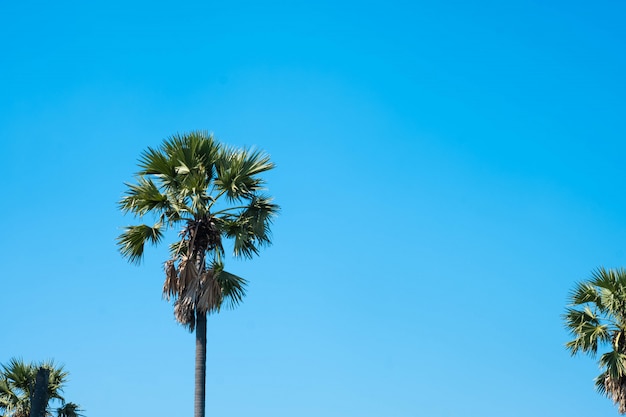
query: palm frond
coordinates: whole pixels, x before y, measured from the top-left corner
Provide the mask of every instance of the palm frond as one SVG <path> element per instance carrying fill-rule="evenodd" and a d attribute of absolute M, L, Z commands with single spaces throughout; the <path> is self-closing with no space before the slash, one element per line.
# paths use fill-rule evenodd
<path fill-rule="evenodd" d="M 608 396 L 609 394 L 607 391 L 606 385 L 606 381 L 608 377 L 608 373 L 606 371 L 597 376 L 594 380 L 595 386 L 597 391 L 602 395 Z"/>
<path fill-rule="evenodd" d="M 260 196 L 254 196 L 251 200 L 249 206 L 241 213 L 240 218 L 250 225 L 251 230 L 254 234 L 256 239 L 263 244 L 270 244 L 269 227 L 279 210 L 278 205 L 272 203 L 272 198 L 262 195 Z"/>
<path fill-rule="evenodd" d="M 142 216 L 151 211 L 162 212 L 166 212 L 171 209 L 167 195 L 161 193 L 159 189 L 151 179 L 142 176 L 137 178 L 138 184 L 126 184 L 128 188 L 124 197 L 120 200 L 119 205 L 120 209 L 124 212 L 131 212 L 136 215 Z"/>
<path fill-rule="evenodd" d="M 219 311 L 222 301 L 222 292 L 215 272 L 212 268 L 203 272 L 201 276 L 199 290 L 197 294 L 196 309 L 201 314 L 207 313 L 209 314 L 215 311 Z"/>
<path fill-rule="evenodd" d="M 168 156 L 159 149 L 148 147 L 141 155 L 138 164 L 140 168 L 139 175 L 153 175 L 158 177 L 167 185 L 176 175 L 176 167 Z"/>
<path fill-rule="evenodd" d="M 247 281 L 243 278 L 223 270 L 223 265 L 219 264 L 214 264 L 215 278 L 221 290 L 222 298 L 222 302 L 220 305 L 225 301 L 229 308 L 234 308 L 242 302 L 246 294 Z"/>
<path fill-rule="evenodd" d="M 599 309 L 612 314 L 618 313 L 624 306 L 624 298 L 626 295 L 626 272 L 622 269 L 613 269 L 597 268 L 592 274 L 591 284 L 597 288 L 599 299 L 596 303 Z"/>
<path fill-rule="evenodd" d="M 612 292 L 617 292 L 619 289 L 619 280 L 620 270 L 608 269 L 600 267 L 592 272 L 591 277 L 590 283 L 597 287 L 606 289 Z"/>
<path fill-rule="evenodd" d="M 168 155 L 176 164 L 176 173 L 179 175 L 186 175 L 195 172 L 201 171 L 204 167 L 206 160 L 206 155 L 203 155 L 198 152 L 199 142 L 202 140 L 199 134 L 194 133 L 181 136 L 176 136 L 173 143 L 175 146 L 168 147 Z"/>
<path fill-rule="evenodd" d="M 71 402 L 69 402 L 62 405 L 61 407 L 57 408 L 57 417 L 80 417 L 84 415 L 79 412 L 85 411 L 81 409 L 79 405 Z"/>
<path fill-rule="evenodd" d="M 147 241 L 155 245 L 159 243 L 162 240 L 163 236 L 162 224 L 158 223 L 151 227 L 145 224 L 133 226 L 127 226 L 122 233 L 117 239 L 118 248 L 123 257 L 127 258 L 131 263 L 139 263 L 143 256 L 144 248 Z"/>
<path fill-rule="evenodd" d="M 191 332 L 193 332 L 195 327 L 196 319 L 196 310 L 194 301 L 189 297 L 180 297 L 175 300 L 174 305 L 174 314 L 176 321 L 183 325 L 185 327 Z"/>
<path fill-rule="evenodd" d="M 163 287 L 163 297 L 169 301 L 171 297 L 176 297 L 179 292 L 178 277 L 178 273 L 173 259 L 167 260 L 164 265 L 165 273 L 166 278 L 165 279 Z"/>
<path fill-rule="evenodd" d="M 566 322 L 566 326 L 571 332 L 575 334 L 580 333 L 580 330 L 583 326 L 591 324 L 592 325 L 600 325 L 600 317 L 595 313 L 587 306 L 582 309 L 567 308 L 565 316 L 563 316 Z"/>
<path fill-rule="evenodd" d="M 4 378 L 9 381 L 13 387 L 30 395 L 31 383 L 34 379 L 36 374 L 36 369 L 34 364 L 24 362 L 22 359 L 12 357 L 7 365 L 2 365 Z"/>
<path fill-rule="evenodd" d="M 201 273 L 198 268 L 193 259 L 186 257 L 179 262 L 178 273 L 179 278 L 178 287 L 178 293 L 182 296 L 187 296 L 194 300 L 197 299 L 197 296 L 200 289 L 200 277 Z"/>
<path fill-rule="evenodd" d="M 572 355 L 576 355 L 579 351 L 595 355 L 598 349 L 599 344 L 610 342 L 611 336 L 609 326 L 601 323 L 600 318 L 588 307 L 586 306 L 581 310 L 569 308 L 564 316 L 566 322 L 566 326 L 575 337 L 573 340 L 566 343 L 566 348 L 570 350 Z"/>
<path fill-rule="evenodd" d="M 251 258 L 255 255 L 258 255 L 260 247 L 271 244 L 270 226 L 279 209 L 277 205 L 273 204 L 269 197 L 261 196 L 255 196 L 250 200 L 249 205 L 242 209 L 238 215 L 232 214 L 225 214 L 219 218 L 219 225 L 227 237 L 234 240 L 233 249 L 233 253 L 235 257 Z"/>
<path fill-rule="evenodd" d="M 210 180 L 214 165 L 220 154 L 221 146 L 214 139 L 213 135 L 205 131 L 193 131 L 183 135 L 177 134 L 171 136 L 165 140 L 161 148 L 162 153 L 166 155 L 175 166 L 179 174 L 185 174 L 193 171 L 198 172 L 205 172 Z"/>
<path fill-rule="evenodd" d="M 11 415 L 12 411 L 25 407 L 21 405 L 30 400 L 30 384 L 27 385 L 28 390 L 26 391 L 16 386 L 15 385 L 14 381 L 10 380 L 4 373 L 0 375 L 0 410 L 4 410 L 9 415 Z"/>
<path fill-rule="evenodd" d="M 601 367 L 606 368 L 606 372 L 611 378 L 616 379 L 626 377 L 626 354 L 613 350 L 609 351 L 600 356 L 599 364 Z"/>
<path fill-rule="evenodd" d="M 577 284 L 574 290 L 570 293 L 569 298 L 572 305 L 578 305 L 588 303 L 597 303 L 601 302 L 596 286 L 591 283 L 587 282 L 582 282 Z"/>
<path fill-rule="evenodd" d="M 217 189 L 225 192 L 227 197 L 231 201 L 237 201 L 263 189 L 264 181 L 256 175 L 268 171 L 274 168 L 275 164 L 270 161 L 269 155 L 261 151 L 244 149 L 238 150 L 230 148 L 225 150 L 222 156 L 216 165 L 217 172 L 217 176 L 214 182 Z"/>
<path fill-rule="evenodd" d="M 223 219 L 221 222 L 221 226 L 224 232 L 227 237 L 233 239 L 233 253 L 235 257 L 251 258 L 255 255 L 259 255 L 259 242 L 250 224 L 243 219 L 236 218 L 238 219 Z"/>

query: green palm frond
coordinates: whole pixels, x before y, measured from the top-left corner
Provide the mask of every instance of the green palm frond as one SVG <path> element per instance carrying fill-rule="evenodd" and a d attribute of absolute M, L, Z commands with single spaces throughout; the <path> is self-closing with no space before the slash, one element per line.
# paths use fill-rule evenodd
<path fill-rule="evenodd" d="M 79 412 L 85 411 L 81 409 L 79 405 L 71 402 L 67 402 L 61 407 L 57 408 L 57 417 L 80 417 L 84 415 Z"/>
<path fill-rule="evenodd" d="M 270 243 L 269 232 L 269 227 L 274 217 L 278 214 L 279 208 L 277 205 L 272 203 L 272 198 L 264 195 L 259 196 L 254 196 L 250 202 L 249 206 L 241 213 L 240 218 L 250 225 L 251 230 L 259 241 L 265 243 Z"/>
<path fill-rule="evenodd" d="M 15 389 L 17 389 L 30 395 L 31 383 L 33 381 L 36 374 L 36 370 L 32 364 L 26 363 L 22 360 L 18 358 L 12 358 L 7 365 L 2 365 L 3 369 L 2 373 L 5 379 L 10 382 L 11 386 Z"/>
<path fill-rule="evenodd" d="M 171 210 L 171 206 L 167 195 L 161 193 L 159 189 L 151 178 L 139 177 L 137 180 L 139 184 L 126 184 L 128 188 L 125 195 L 121 200 L 119 204 L 120 208 L 123 212 L 130 212 L 138 216 L 142 216 L 149 212 L 154 211 L 159 213 Z"/>
<path fill-rule="evenodd" d="M 618 292 L 620 285 L 620 276 L 623 272 L 623 270 L 617 269 L 608 269 L 601 267 L 593 271 L 590 280 L 591 284 L 599 288 L 608 290 L 612 292 Z"/>
<path fill-rule="evenodd" d="M 587 282 L 583 282 L 576 285 L 575 289 L 570 293 L 569 297 L 571 305 L 578 305 L 588 303 L 592 303 L 596 304 L 601 303 L 600 295 L 599 295 L 595 285 L 591 283 Z"/>
<path fill-rule="evenodd" d="M 233 214 L 225 213 L 220 219 L 220 226 L 227 237 L 234 239 L 233 252 L 236 257 L 250 258 L 259 253 L 260 247 L 271 244 L 270 226 L 279 209 L 277 205 L 273 204 L 271 198 L 264 196 L 253 196 L 248 206 L 244 207 L 238 214 Z"/>
<path fill-rule="evenodd" d="M 7 379 L 6 379 L 4 375 L 0 376 L 0 406 L 2 406 L 3 402 L 6 401 L 5 396 L 8 397 L 14 395 L 9 386 Z"/>
<path fill-rule="evenodd" d="M 598 376 L 594 379 L 595 386 L 597 391 L 602 395 L 607 396 L 609 395 L 606 388 L 606 381 L 608 374 L 607 372 L 603 372 Z"/>
<path fill-rule="evenodd" d="M 568 308 L 564 317 L 566 321 L 566 325 L 569 330 L 574 334 L 580 333 L 582 328 L 585 326 L 591 325 L 595 326 L 600 325 L 601 318 L 588 306 L 585 306 L 580 310 L 572 308 Z"/>
<path fill-rule="evenodd" d="M 572 355 L 576 354 L 580 351 L 595 355 L 600 344 L 610 342 L 611 337 L 609 326 L 601 323 L 598 317 L 587 307 L 582 310 L 568 309 L 565 316 L 566 324 L 571 333 L 576 337 L 573 340 L 566 343 L 566 347 L 570 350 Z"/>
<path fill-rule="evenodd" d="M 142 176 L 149 175 L 153 175 L 157 177 L 166 184 L 171 184 L 176 175 L 176 165 L 172 162 L 170 158 L 159 149 L 149 147 L 140 155 L 139 163 L 140 171 L 137 173 Z"/>
<path fill-rule="evenodd" d="M 181 239 L 169 244 L 169 248 L 170 258 L 173 259 L 177 259 L 180 257 L 186 257 L 188 252 L 187 251 L 187 247 L 186 243 L 184 239 Z"/>
<path fill-rule="evenodd" d="M 206 174 L 209 179 L 212 178 L 215 163 L 218 158 L 221 151 L 221 146 L 214 139 L 212 134 L 209 134 L 205 131 L 194 131 L 184 135 L 176 134 L 165 140 L 159 151 L 167 157 L 171 164 L 175 166 L 176 172 L 183 175 L 193 172 L 197 173 L 202 172 Z"/>
<path fill-rule="evenodd" d="M 613 350 L 605 353 L 600 357 L 599 363 L 601 367 L 605 368 L 607 373 L 610 377 L 614 379 L 618 379 L 626 376 L 626 354 L 624 353 Z"/>
<path fill-rule="evenodd" d="M 275 166 L 270 160 L 270 156 L 261 151 L 228 149 L 216 165 L 217 171 L 217 177 L 215 181 L 216 188 L 224 192 L 230 201 L 236 201 L 255 193 L 263 189 L 264 181 L 256 175 L 273 169 Z"/>
<path fill-rule="evenodd" d="M 162 224 L 158 223 L 151 227 L 145 224 L 133 226 L 127 226 L 117 240 L 119 249 L 123 256 L 133 263 L 139 263 L 142 259 L 146 241 L 156 245 L 160 242 L 163 236 Z"/>
<path fill-rule="evenodd" d="M 226 219 L 221 222 L 221 226 L 224 232 L 227 237 L 233 239 L 233 253 L 235 257 L 251 258 L 255 255 L 259 255 L 259 241 L 253 230 L 252 225 L 243 219 Z"/>
<path fill-rule="evenodd" d="M 610 314 L 616 314 L 623 317 L 623 312 L 626 307 L 626 272 L 623 268 L 617 269 L 611 269 L 599 268 L 593 272 L 592 277 L 591 284 L 596 287 L 596 291 L 601 299 L 596 303 L 599 309 Z"/>
<path fill-rule="evenodd" d="M 207 156 L 197 152 L 200 145 L 200 135 L 193 133 L 192 134 L 183 136 L 183 137 L 177 135 L 174 139 L 172 146 L 165 145 L 169 156 L 176 164 L 176 171 L 178 175 L 186 175 L 194 172 L 198 172 L 203 170 L 207 163 Z"/>
<path fill-rule="evenodd" d="M 224 270 L 224 265 L 218 261 L 213 263 L 212 267 L 214 275 L 214 279 L 216 280 L 221 291 L 222 297 L 219 308 L 224 301 L 226 302 L 229 308 L 234 308 L 242 302 L 246 294 L 247 281 L 245 279 Z"/>
<path fill-rule="evenodd" d="M 20 408 L 20 404 L 28 400 L 29 398 L 29 392 L 24 391 L 17 387 L 3 374 L 0 380 L 0 411 L 3 410 L 9 413 L 13 410 Z"/>
<path fill-rule="evenodd" d="M 208 207 L 210 200 L 206 193 L 202 192 L 194 192 L 190 197 L 190 210 L 194 213 L 199 217 L 204 217 L 208 212 Z"/>

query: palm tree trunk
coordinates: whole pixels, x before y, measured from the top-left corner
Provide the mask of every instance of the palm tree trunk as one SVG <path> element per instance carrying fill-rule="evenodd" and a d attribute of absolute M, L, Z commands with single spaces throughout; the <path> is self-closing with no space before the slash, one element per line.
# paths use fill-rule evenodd
<path fill-rule="evenodd" d="M 30 409 L 30 417 L 44 417 L 46 413 L 46 409 L 48 404 L 48 389 L 50 377 L 50 369 L 40 367 L 37 372 L 33 392 L 32 390 L 30 401 L 31 408 Z"/>
<path fill-rule="evenodd" d="M 205 400 L 206 378 L 206 346 L 207 342 L 206 333 L 206 326 L 207 322 L 206 313 L 201 313 L 197 312 L 196 331 L 196 343 L 195 366 L 195 386 L 194 409 L 194 417 L 205 417 Z"/>

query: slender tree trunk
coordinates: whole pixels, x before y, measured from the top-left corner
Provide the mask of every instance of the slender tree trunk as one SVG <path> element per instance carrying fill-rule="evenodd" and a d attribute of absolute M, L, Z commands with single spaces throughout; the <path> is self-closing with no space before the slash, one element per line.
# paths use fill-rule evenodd
<path fill-rule="evenodd" d="M 44 417 L 49 399 L 48 396 L 48 388 L 50 377 L 50 370 L 41 366 L 37 372 L 34 387 L 31 394 L 30 403 L 30 417 Z"/>
<path fill-rule="evenodd" d="M 206 313 L 197 313 L 196 328 L 196 342 L 195 365 L 195 387 L 194 410 L 194 417 L 205 417 L 205 406 L 206 374 L 206 348 L 207 340 L 206 336 L 207 324 L 207 320 Z"/>

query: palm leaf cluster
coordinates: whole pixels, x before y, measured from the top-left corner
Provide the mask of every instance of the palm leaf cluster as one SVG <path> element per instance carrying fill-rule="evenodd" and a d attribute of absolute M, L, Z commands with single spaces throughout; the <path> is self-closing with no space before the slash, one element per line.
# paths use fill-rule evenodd
<path fill-rule="evenodd" d="M 268 155 L 260 151 L 227 147 L 219 143 L 207 132 L 193 132 L 183 135 L 175 135 L 167 139 L 157 148 L 148 148 L 141 155 L 135 183 L 127 185 L 127 191 L 119 203 L 121 210 L 135 216 L 143 222 L 150 217 L 150 222 L 126 227 L 117 240 L 121 254 L 132 262 L 141 262 L 146 244 L 160 244 L 168 230 L 178 230 L 178 238 L 170 246 L 170 259 L 165 262 L 165 279 L 162 294 L 169 300 L 173 300 L 176 319 L 193 331 L 197 315 L 218 311 L 226 303 L 231 306 L 238 304 L 245 295 L 246 280 L 224 270 L 224 239 L 231 239 L 234 256 L 249 258 L 259 253 L 261 247 L 270 243 L 269 226 L 279 207 L 264 193 L 264 182 L 258 175 L 275 167 Z"/>
<path fill-rule="evenodd" d="M 82 411 L 76 403 L 66 402 L 62 395 L 63 387 L 67 380 L 68 374 L 61 366 L 57 366 L 51 361 L 39 363 L 26 363 L 19 359 L 13 358 L 0 369 L 0 412 L 2 417 L 30 417 L 31 399 L 34 388 L 38 370 L 42 367 L 50 370 L 47 391 L 48 399 L 61 405 L 55 409 L 55 415 L 51 407 L 47 407 L 45 416 L 72 417 L 81 416 L 80 411 Z"/>
<path fill-rule="evenodd" d="M 618 407 L 621 414 L 626 414 L 626 270 L 622 268 L 618 269 L 608 269 L 600 268 L 593 272 L 590 280 L 577 284 L 575 288 L 570 294 L 570 305 L 564 316 L 566 326 L 574 338 L 565 345 L 572 354 L 583 353 L 595 357 L 600 349 L 609 349 L 599 357 L 599 364 L 602 372 L 595 380 L 596 387 L 600 393 L 612 399 Z"/>

